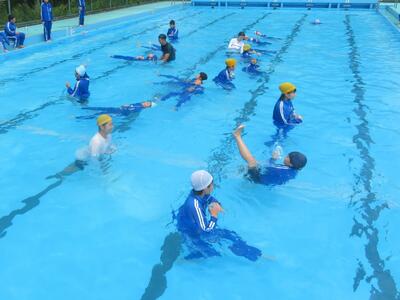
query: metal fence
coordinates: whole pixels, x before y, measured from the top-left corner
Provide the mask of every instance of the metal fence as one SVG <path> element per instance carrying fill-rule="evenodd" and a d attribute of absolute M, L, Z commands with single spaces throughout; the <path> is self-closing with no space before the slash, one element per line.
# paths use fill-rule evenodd
<path fill-rule="evenodd" d="M 6 23 L 8 14 L 11 14 L 15 16 L 19 24 L 32 24 L 40 22 L 40 8 L 41 0 L 0 0 L 0 23 Z M 86 13 L 89 14 L 97 12 L 105 11 L 123 7 L 134 6 L 147 3 L 158 2 L 154 0 L 86 0 Z M 55 19 L 62 19 L 78 15 L 78 0 L 51 0 L 48 2 L 52 3 L 53 9 L 53 15 Z M 162 2 L 167 0 L 158 0 Z"/>

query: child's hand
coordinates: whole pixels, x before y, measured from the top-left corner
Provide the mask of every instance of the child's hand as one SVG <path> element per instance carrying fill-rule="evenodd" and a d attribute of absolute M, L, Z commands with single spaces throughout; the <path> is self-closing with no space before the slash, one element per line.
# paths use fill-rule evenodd
<path fill-rule="evenodd" d="M 219 203 L 215 202 L 211 203 L 208 207 L 208 209 L 211 215 L 212 216 L 216 218 L 217 218 L 219 213 L 223 210 Z"/>
<path fill-rule="evenodd" d="M 66 82 L 65 86 L 68 88 L 72 87 L 71 86 L 69 82 Z"/>

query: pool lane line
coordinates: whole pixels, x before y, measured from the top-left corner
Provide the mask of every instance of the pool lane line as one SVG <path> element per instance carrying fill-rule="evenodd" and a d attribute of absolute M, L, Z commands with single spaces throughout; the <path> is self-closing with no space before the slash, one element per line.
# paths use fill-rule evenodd
<path fill-rule="evenodd" d="M 7 233 L 7 229 L 13 225 L 12 222 L 16 216 L 25 214 L 40 204 L 40 199 L 47 194 L 47 193 L 61 185 L 66 177 L 71 175 L 76 172 L 81 170 L 74 167 L 72 163 L 62 171 L 47 177 L 57 179 L 57 180 L 35 195 L 28 197 L 21 201 L 21 202 L 26 204 L 18 209 L 13 210 L 7 215 L 0 218 L 0 239 L 5 237 Z M 178 248 L 180 251 L 180 235 L 177 236 L 176 233 L 171 233 L 165 238 L 161 260 L 162 266 L 155 268 L 154 272 L 157 273 L 158 269 L 158 275 L 157 279 L 161 278 L 172 266 L 176 258 L 174 257 L 180 254 L 176 252 Z M 137 118 L 139 114 L 134 114 L 128 122 L 123 122 L 120 126 L 116 126 L 114 131 L 119 132 L 124 132 L 130 129 L 130 124 Z M 198 64 L 208 62 L 217 52 L 226 48 L 226 43 L 224 43 L 224 48 L 219 47 L 193 65 L 191 69 L 195 69 Z M 149 283 L 149 294 L 160 289 L 160 283 L 163 287 L 161 281 L 153 279 Z M 245 29 L 248 29 L 255 25 L 271 13 L 267 13 L 246 27 Z M 63 174 L 64 170 L 68 169 L 71 166 L 71 170 Z M 166 287 L 166 278 L 165 280 L 165 289 Z M 162 293 L 165 291 L 162 288 Z"/>
<path fill-rule="evenodd" d="M 236 14 L 236 12 L 234 12 L 225 15 L 221 17 L 219 17 L 212 21 L 206 24 L 201 26 L 185 35 L 182 36 L 186 38 L 187 38 L 202 29 L 208 28 L 208 27 L 213 25 L 231 16 Z M 106 73 L 95 78 L 95 80 L 108 76 L 114 73 L 115 72 L 130 66 L 136 62 L 128 61 L 122 65 L 118 66 L 117 67 L 106 72 Z"/>
<path fill-rule="evenodd" d="M 23 73 L 17 77 L 0 80 L 0 86 L 3 86 L 4 84 L 9 82 L 23 79 L 28 76 L 53 67 L 65 62 L 72 61 L 81 57 L 85 55 L 91 54 L 96 51 L 104 48 L 110 45 L 122 42 L 149 32 L 164 27 L 167 21 L 163 22 L 158 21 L 152 23 L 156 23 L 154 24 L 161 23 L 155 27 L 154 25 L 136 33 L 126 35 L 126 36 L 121 38 L 106 42 L 94 48 L 91 48 L 87 51 L 81 52 L 73 55 L 72 57 L 55 62 L 45 67 L 39 67 L 32 70 L 28 72 Z M 181 21 L 190 18 L 203 13 L 201 11 L 190 15 L 179 18 L 176 20 Z M 147 19 L 145 20 L 141 20 L 136 22 L 130 23 L 130 26 L 142 23 L 148 21 Z M 112 31 L 112 25 L 108 30 L 106 31 Z M 60 40 L 59 44 L 63 44 L 65 42 Z M 168 20 L 171 18 L 167 17 L 164 19 Z M 171 15 L 172 13 L 168 14 Z"/>
<path fill-rule="evenodd" d="M 372 274 L 366 277 L 366 272 L 362 263 L 358 260 L 358 265 L 356 269 L 356 273 L 353 284 L 353 292 L 357 290 L 362 280 L 370 284 L 370 299 L 400 299 L 400 294 L 390 270 L 385 268 L 385 260 L 380 257 L 378 244 L 379 240 L 379 229 L 374 225 L 378 220 L 381 212 L 385 209 L 389 208 L 386 202 L 379 204 L 379 200 L 372 187 L 373 183 L 373 176 L 375 172 L 375 160 L 370 153 L 370 146 L 373 142 L 370 132 L 367 111 L 369 108 L 365 100 L 365 84 L 360 71 L 360 56 L 355 36 L 351 23 L 351 17 L 347 14 L 344 22 L 346 29 L 346 34 L 349 48 L 348 57 L 349 67 L 353 76 L 353 86 L 351 91 L 354 95 L 353 103 L 355 104 L 353 111 L 359 124 L 355 125 L 356 132 L 353 137 L 353 142 L 359 152 L 359 157 L 361 160 L 361 167 L 358 174 L 354 173 L 355 182 L 353 187 L 354 193 L 351 198 L 350 206 L 354 206 L 359 213 L 359 216 L 353 216 L 354 224 L 350 236 L 356 236 L 360 238 L 366 238 L 365 251 L 366 258 L 372 270 Z M 372 279 L 376 279 L 377 287 L 372 283 Z"/>
<path fill-rule="evenodd" d="M 87 51 L 85 51 L 75 54 L 69 58 L 60 60 L 49 65 L 45 67 L 39 67 L 12 78 L 8 78 L 6 79 L 0 80 L 0 87 L 4 86 L 6 83 L 21 80 L 31 75 L 42 71 L 47 70 L 60 64 L 78 59 L 83 56 L 91 54 L 110 45 L 122 42 L 155 30 L 156 29 L 164 27 L 167 22 L 168 21 L 160 23 L 158 26 L 152 26 L 145 29 L 140 32 L 131 34 L 121 38 L 112 40 L 102 44 L 97 47 L 92 48 Z M 181 21 L 195 16 L 204 13 L 201 11 L 193 14 L 181 17 L 176 20 Z M 171 19 L 166 17 L 165 19 L 167 20 Z M 130 25 L 136 24 L 135 22 Z M 141 21 L 137 22 L 141 24 Z M 160 22 L 154 22 L 154 23 L 158 23 Z"/>
<path fill-rule="evenodd" d="M 181 248 L 181 238 L 179 232 L 174 232 L 167 235 L 161 248 L 162 252 L 160 258 L 160 262 L 153 266 L 150 280 L 141 299 L 142 300 L 151 300 L 156 299 L 163 295 L 167 287 L 167 282 L 166 273 L 172 268 L 173 264 L 180 254 Z M 264 83 L 259 86 L 252 94 L 252 98 L 247 102 L 245 104 L 239 115 L 235 120 L 236 123 L 241 123 L 249 120 L 250 116 L 254 114 L 254 110 L 257 104 L 256 100 L 258 96 L 262 95 L 266 89 L 265 85 L 269 82 L 269 77 L 275 70 L 276 65 L 282 61 L 282 56 L 288 49 L 300 30 L 308 14 L 305 14 L 295 25 L 290 35 L 286 39 L 281 49 L 277 53 L 272 60 L 264 78 Z M 196 68 L 197 64 L 192 67 L 193 71 Z M 248 26 L 244 31 L 249 30 L 250 26 Z M 224 142 L 221 148 L 226 146 Z M 259 22 L 255 22 L 253 26 L 257 24 Z M 208 61 L 207 57 L 204 61 Z"/>
<path fill-rule="evenodd" d="M 57 100 L 53 100 L 45 103 L 34 109 L 29 111 L 23 112 L 18 113 L 15 117 L 6 121 L 0 123 L 0 135 L 8 133 L 8 131 L 17 127 L 27 120 L 32 119 L 39 115 L 39 112 L 50 106 L 56 105 L 62 103 L 65 96 L 60 95 L 62 96 L 57 97 Z"/>
<path fill-rule="evenodd" d="M 53 183 L 37 194 L 20 201 L 26 205 L 20 209 L 16 209 L 12 211 L 7 215 L 0 218 L 0 238 L 5 237 L 7 228 L 12 227 L 12 221 L 16 216 L 21 215 L 26 213 L 35 207 L 40 204 L 40 198 L 47 194 L 50 191 L 59 186 L 66 177 L 71 175 L 80 169 L 73 169 L 73 164 L 70 164 L 62 170 L 62 171 L 50 176 L 47 176 L 48 179 L 53 178 L 57 179 L 57 184 Z M 135 121 L 139 114 L 133 114 L 132 117 L 125 118 L 125 122 L 121 122 L 120 125 L 115 127 L 113 132 L 124 132 L 130 130 L 130 125 Z M 221 50 L 221 46 L 216 49 L 217 50 L 212 51 L 203 58 L 202 58 L 189 69 L 195 68 L 199 63 L 203 62 L 203 63 L 211 59 L 217 52 Z M 14 124 L 18 121 L 17 119 L 12 122 L 12 127 L 18 126 Z M 71 167 L 73 172 L 66 172 L 65 170 L 69 169 Z M 263 15 L 262 19 L 263 19 L 271 13 Z M 1 127 L 2 124 L 0 124 L 0 132 L 5 129 Z M 253 22 L 252 24 L 256 24 L 258 22 Z M 226 43 L 224 43 L 224 48 L 226 47 Z M 55 104 L 56 100 L 51 103 Z M 22 115 L 26 117 L 26 114 Z M 232 14 L 228 14 L 227 16 Z M 33 111 L 36 112 L 37 110 Z"/>
<path fill-rule="evenodd" d="M 43 190 L 37 194 L 27 198 L 22 201 L 22 202 L 26 204 L 22 207 L 18 209 L 14 210 L 9 214 L 0 218 L 0 239 L 4 237 L 6 235 L 7 231 L 4 230 L 12 225 L 12 221 L 17 215 L 21 215 L 24 214 L 40 204 L 40 198 L 50 191 L 51 190 L 61 185 L 62 181 L 61 179 L 60 179 L 48 186 Z"/>
<path fill-rule="evenodd" d="M 60 96 L 57 100 L 49 101 L 32 110 L 24 112 L 21 112 L 11 119 L 0 123 L 0 134 L 6 134 L 9 130 L 14 129 L 19 126 L 25 121 L 29 119 L 33 119 L 34 117 L 38 116 L 40 111 L 50 106 L 60 104 L 65 101 L 65 96 Z M 103 78 L 115 73 L 116 72 L 127 67 L 131 66 L 133 62 L 124 62 L 124 63 L 104 72 L 100 75 L 91 79 L 91 82 L 95 82 L 95 81 Z M 184 35 L 185 38 L 197 32 L 199 28 L 204 29 L 235 14 L 235 13 L 230 13 L 221 17 L 219 17 L 213 21 L 207 24 L 201 26 L 196 30 L 191 31 L 189 34 Z"/>
<path fill-rule="evenodd" d="M 42 197 L 55 188 L 61 185 L 65 178 L 83 169 L 76 168 L 75 164 L 71 163 L 61 171 L 55 174 L 45 177 L 48 179 L 57 179 L 57 182 L 50 185 L 40 192 L 21 201 L 21 202 L 26 204 L 22 208 L 16 209 L 12 211 L 7 215 L 0 218 L 0 239 L 4 237 L 7 233 L 7 229 L 12 226 L 12 222 L 15 217 L 19 215 L 23 215 L 40 204 L 40 198 Z M 130 125 L 135 121 L 139 114 L 134 114 L 124 119 L 125 121 L 120 123 L 119 125 L 114 127 L 114 132 L 118 132 L 121 133 L 130 130 Z M 208 54 L 205 58 L 201 58 L 198 62 L 194 64 L 194 67 L 201 62 L 207 61 L 213 57 L 218 51 L 214 50 Z M 270 14 L 269 14 L 264 14 L 263 18 Z M 221 50 L 219 46 L 216 50 Z M 224 48 L 226 47 L 226 43 L 224 43 Z"/>
<path fill-rule="evenodd" d="M 186 37 L 191 36 L 199 31 L 204 29 L 216 23 L 221 21 L 222 20 L 232 16 L 236 14 L 236 12 L 232 12 L 211 22 L 202 26 L 198 27 L 198 28 L 191 31 L 184 36 Z"/>
<path fill-rule="evenodd" d="M 226 44 L 230 41 L 224 41 L 224 43 L 222 44 L 213 51 L 211 52 L 205 57 L 201 59 L 197 62 L 191 67 L 181 74 L 187 79 L 194 74 L 198 66 L 201 65 L 205 64 L 211 60 L 218 52 L 223 50 L 227 48 Z M 254 26 L 258 24 L 260 21 L 264 19 L 271 14 L 270 12 L 268 13 L 264 13 L 261 17 L 257 19 L 252 23 L 243 28 L 242 31 L 245 32 L 249 30 Z"/>
<path fill-rule="evenodd" d="M 140 300 L 151 300 L 156 299 L 163 295 L 167 287 L 167 281 L 166 274 L 172 267 L 174 263 L 179 256 L 181 251 L 181 237 L 179 232 L 172 232 L 167 235 L 161 248 L 162 252 L 160 256 L 160 262 L 153 266 L 151 276 L 148 284 Z M 226 48 L 226 42 L 217 48 L 206 56 L 195 63 L 192 67 L 188 69 L 187 73 L 195 73 L 194 72 L 198 65 L 206 63 L 210 60 L 220 51 Z M 264 13 L 263 15 L 241 30 L 245 32 L 249 30 L 272 13 Z"/>
<path fill-rule="evenodd" d="M 192 66 L 188 68 L 182 73 L 185 78 L 189 78 L 195 74 L 195 72 L 198 66 L 206 63 L 212 59 L 218 52 L 223 50 L 226 49 L 226 46 L 229 41 L 225 41 L 222 44 L 212 51 L 208 53 L 205 57 L 200 58 L 199 61 L 195 62 Z M 248 25 L 243 29 L 241 30 L 246 30 L 246 31 L 250 29 L 271 14 L 269 11 L 268 13 L 264 13 L 261 17 L 257 19 L 252 23 Z M 230 17 L 236 14 L 236 12 L 224 16 L 219 18 L 218 20 L 220 21 L 228 17 Z M 209 26 L 216 23 L 216 22 L 212 21 L 207 25 Z M 124 131 L 125 131 L 130 130 L 129 125 Z M 206 28 L 208 26 L 202 26 L 202 29 Z M 119 131 L 119 132 L 123 132 L 123 131 Z"/>
<path fill-rule="evenodd" d="M 75 168 L 73 163 L 66 167 L 61 171 L 53 175 L 45 177 L 49 179 L 53 178 L 57 180 L 57 182 L 50 185 L 40 192 L 21 201 L 21 202 L 26 204 L 22 208 L 16 209 L 12 211 L 7 215 L 0 218 L 0 238 L 3 238 L 6 234 L 8 228 L 12 226 L 12 222 L 15 217 L 19 215 L 23 215 L 40 204 L 40 198 L 42 197 L 55 188 L 61 185 L 64 179 L 69 176 L 76 172 L 82 170 Z M 114 132 L 119 132 L 121 133 L 130 130 L 131 124 L 135 121 L 139 114 L 133 114 L 132 117 L 124 118 L 125 122 L 123 122 L 114 128 Z M 193 68 L 199 64 L 199 62 L 205 62 L 212 58 L 222 47 L 218 47 L 216 52 L 215 50 L 209 53 L 205 58 L 201 58 L 200 61 L 194 64 Z M 15 123 L 19 120 L 15 119 L 10 125 L 14 127 L 18 126 Z M 0 133 L 4 130 L 4 126 L 0 125 Z M 55 104 L 61 100 L 56 100 L 50 104 Z M 262 17 L 264 18 L 270 14 L 266 14 Z M 231 14 L 223 16 L 224 18 L 231 15 Z M 22 116 L 27 116 L 25 112 Z M 224 43 L 224 48 L 226 47 L 226 43 Z M 216 24 L 213 20 L 212 24 Z M 46 105 L 44 108 L 50 105 Z M 34 111 L 36 114 L 37 110 Z M 219 17 L 220 20 L 222 17 Z"/>
<path fill-rule="evenodd" d="M 7 229 L 13 225 L 12 221 L 16 216 L 25 214 L 40 204 L 40 199 L 52 190 L 60 186 L 66 178 L 77 172 L 84 170 L 84 168 L 77 166 L 75 161 L 67 166 L 63 170 L 51 175 L 46 177 L 46 179 L 56 179 L 56 181 L 48 186 L 38 193 L 32 196 L 27 197 L 20 202 L 25 204 L 20 208 L 13 210 L 9 214 L 4 216 L 0 218 L 0 239 L 5 237 L 7 233 Z M 117 132 L 124 132 L 130 129 L 130 125 L 135 121 L 140 114 L 140 113 L 135 113 L 125 118 L 126 121 L 119 124 L 115 126 L 114 131 Z M 111 157 L 110 158 L 102 160 L 100 166 L 102 171 L 106 172 L 109 168 Z"/>
<path fill-rule="evenodd" d="M 308 15 L 304 14 L 295 24 L 290 34 L 286 37 L 280 50 L 272 57 L 267 70 L 262 76 L 263 81 L 255 90 L 251 91 L 251 98 L 246 102 L 244 104 L 238 115 L 234 120 L 235 124 L 235 128 L 242 123 L 250 121 L 251 116 L 255 115 L 255 109 L 258 104 L 257 101 L 258 97 L 262 96 L 268 89 L 268 84 L 270 80 L 270 76 L 274 73 L 276 68 L 283 60 L 283 56 L 288 50 L 292 43 L 299 33 Z M 236 151 L 235 143 L 231 134 L 228 134 L 225 138 L 221 140 L 221 144 L 213 150 L 207 162 L 210 173 L 213 174 L 214 181 L 218 183 L 224 178 L 224 168 L 229 164 L 232 159 L 234 151 Z"/>
<path fill-rule="evenodd" d="M 44 109 L 50 106 L 58 104 L 64 101 L 64 97 L 60 98 L 59 99 L 47 102 L 32 110 L 26 112 L 22 112 L 18 114 L 13 118 L 4 122 L 0 123 L 0 134 L 6 134 L 9 130 L 14 128 L 19 125 L 24 121 L 28 119 L 32 119 L 33 117 L 37 116 L 39 111 Z M 83 55 L 83 53 L 75 55 L 71 58 L 56 62 L 47 67 L 37 68 L 30 72 L 23 74 L 22 78 L 32 74 L 55 66 L 61 63 L 68 61 L 73 60 Z M 147 28 L 141 32 L 130 35 L 129 38 L 134 36 L 138 36 L 158 28 L 162 28 L 165 24 L 163 23 L 155 27 L 153 26 Z M 185 17 L 180 18 L 179 20 L 190 18 L 203 12 L 199 12 Z M 113 44 L 114 42 L 103 44 L 104 48 L 109 44 Z M 92 53 L 92 49 L 84 53 L 84 54 L 88 54 Z M 6 81 L 13 81 L 20 78 L 13 78 Z M 93 81 L 105 76 L 100 76 L 99 78 L 94 78 L 90 80 Z M 108 75 L 112 72 L 109 71 L 103 72 Z M 119 69 L 121 67 L 119 66 L 111 70 Z M 2 81 L 0 81 L 0 86 L 2 86 Z M 120 40 L 127 39 L 124 38 Z M 100 49 L 99 47 L 95 49 Z"/>

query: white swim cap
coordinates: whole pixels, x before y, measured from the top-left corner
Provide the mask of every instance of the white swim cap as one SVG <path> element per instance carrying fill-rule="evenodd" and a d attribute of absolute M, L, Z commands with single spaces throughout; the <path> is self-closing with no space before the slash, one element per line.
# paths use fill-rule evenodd
<path fill-rule="evenodd" d="M 78 75 L 83 76 L 85 75 L 86 71 L 86 69 L 84 65 L 79 65 L 81 66 L 78 66 L 75 70 Z"/>
<path fill-rule="evenodd" d="M 320 24 L 321 23 L 320 19 L 315 19 L 314 23 L 316 24 Z"/>
<path fill-rule="evenodd" d="M 206 171 L 204 170 L 199 170 L 192 173 L 191 178 L 191 183 L 194 191 L 201 191 L 205 189 L 212 183 L 213 179 L 212 175 Z"/>

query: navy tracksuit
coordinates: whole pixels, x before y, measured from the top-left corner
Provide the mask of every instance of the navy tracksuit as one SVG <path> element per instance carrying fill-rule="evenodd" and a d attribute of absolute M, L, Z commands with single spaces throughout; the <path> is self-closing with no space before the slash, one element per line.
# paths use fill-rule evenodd
<path fill-rule="evenodd" d="M 231 90 L 235 88 L 235 86 L 232 82 L 233 78 L 233 72 L 228 69 L 230 68 L 227 67 L 218 74 L 213 80 L 216 84 L 222 87 L 227 90 Z"/>
<path fill-rule="evenodd" d="M 85 0 L 78 0 L 79 16 L 79 25 L 84 25 L 84 21 L 86 6 Z"/>
<path fill-rule="evenodd" d="M 131 61 L 151 61 L 156 62 L 158 58 L 154 55 L 152 58 L 146 57 L 143 59 L 139 59 L 135 57 L 131 56 L 114 55 L 112 55 L 111 58 L 120 59 Z"/>
<path fill-rule="evenodd" d="M 83 102 L 87 101 L 90 95 L 89 89 L 89 85 L 90 81 L 89 82 L 89 77 L 85 72 L 85 75 L 81 77 L 77 80 L 75 85 L 74 88 L 68 88 L 67 93 L 73 97 L 77 98 L 79 102 Z"/>
<path fill-rule="evenodd" d="M 20 31 L 17 35 L 17 27 L 14 23 L 10 22 L 7 22 L 4 29 L 7 38 L 15 38 L 16 42 L 16 46 L 23 46 L 25 38 L 25 34 L 21 32 Z"/>
<path fill-rule="evenodd" d="M 173 41 L 178 39 L 178 29 L 174 28 L 169 28 L 167 34 L 168 37 L 170 41 Z"/>
<path fill-rule="evenodd" d="M 47 2 L 48 3 L 42 2 L 41 7 L 41 21 L 43 22 L 44 30 L 44 40 L 46 41 L 51 40 L 51 33 L 53 16 L 52 13 L 52 7 L 51 3 Z"/>
<path fill-rule="evenodd" d="M 182 235 L 184 243 L 189 252 L 185 257 L 187 259 L 192 259 L 209 257 L 221 255 L 213 245 L 227 242 L 229 245 L 228 247 L 235 255 L 242 256 L 252 261 L 256 261 L 262 254 L 260 250 L 254 247 L 247 245 L 236 232 L 225 229 L 216 228 L 217 218 L 211 216 L 207 221 L 207 209 L 208 205 L 214 202 L 218 202 L 215 198 L 209 195 L 202 197 L 191 191 L 184 204 L 180 207 L 176 216 L 178 230 Z"/>
<path fill-rule="evenodd" d="M 96 111 L 96 113 L 88 116 L 82 116 L 76 118 L 80 119 L 92 119 L 102 114 L 112 114 L 118 116 L 128 116 L 134 113 L 138 113 L 142 111 L 144 107 L 142 103 L 136 103 L 132 104 L 126 105 L 119 107 L 82 107 L 82 109 L 87 110 Z"/>
<path fill-rule="evenodd" d="M 298 172 L 298 170 L 292 168 L 282 164 L 277 164 L 274 159 L 270 159 L 269 163 L 263 167 L 249 168 L 248 172 L 248 176 L 251 181 L 265 185 L 282 185 L 290 180 L 295 178 Z"/>
<path fill-rule="evenodd" d="M 295 111 L 291 100 L 280 98 L 276 103 L 273 112 L 273 117 L 274 123 L 278 128 L 287 126 L 296 125 L 303 122 L 301 121 L 303 120 L 295 118 Z"/>
<path fill-rule="evenodd" d="M 7 46 L 5 45 L 9 45 L 9 42 L 7 37 L 5 33 L 4 32 L 0 32 L 0 41 L 2 45 L 3 49 L 3 50 L 7 50 Z"/>
<path fill-rule="evenodd" d="M 175 92 L 171 92 L 161 97 L 160 100 L 163 101 L 173 97 L 178 97 L 178 102 L 175 107 L 178 109 L 181 106 L 186 102 L 190 100 L 192 95 L 199 94 L 203 94 L 204 92 L 204 88 L 203 86 L 194 84 L 195 80 L 193 80 L 189 82 L 180 79 L 174 76 L 163 75 L 164 77 L 171 78 L 175 79 L 177 81 L 170 81 L 171 83 L 180 85 L 184 88 L 180 91 Z M 170 82 L 166 82 L 164 83 L 159 83 L 162 84 L 168 83 Z"/>
<path fill-rule="evenodd" d="M 245 67 L 241 69 L 243 70 L 241 71 L 246 72 L 253 75 L 261 75 L 263 72 L 259 70 L 259 65 L 250 63 Z"/>

